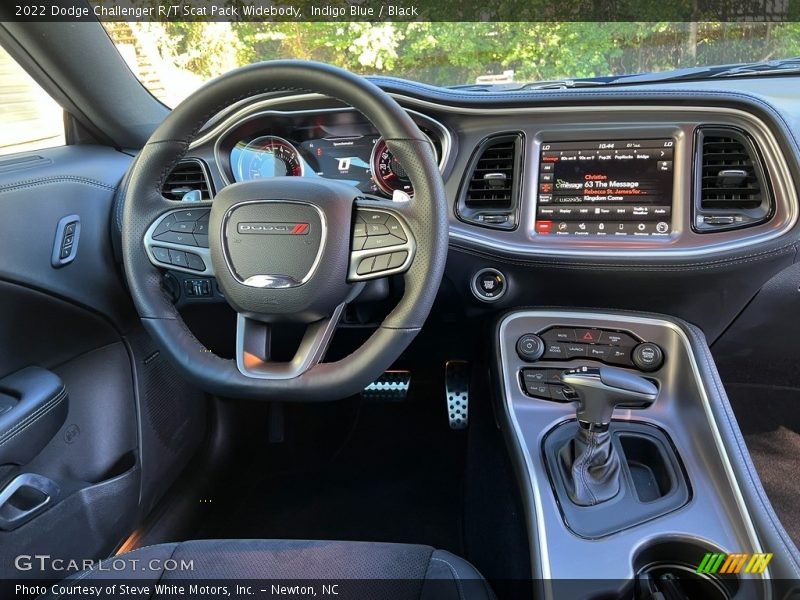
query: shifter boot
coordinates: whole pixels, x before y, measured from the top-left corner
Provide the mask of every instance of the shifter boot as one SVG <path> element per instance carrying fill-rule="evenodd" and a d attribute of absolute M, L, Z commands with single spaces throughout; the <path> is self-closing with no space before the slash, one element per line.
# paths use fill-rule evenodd
<path fill-rule="evenodd" d="M 576 504 L 582 506 L 593 506 L 615 497 L 620 489 L 620 460 L 611 443 L 610 433 L 606 431 L 593 431 L 580 426 L 575 436 L 559 451 L 559 457 L 566 471 L 567 489 L 571 500 Z"/>

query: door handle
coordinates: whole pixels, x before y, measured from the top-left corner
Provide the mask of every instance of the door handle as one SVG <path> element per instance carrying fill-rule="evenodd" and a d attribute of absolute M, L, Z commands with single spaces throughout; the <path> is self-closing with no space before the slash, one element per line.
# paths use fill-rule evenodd
<path fill-rule="evenodd" d="M 47 477 L 32 473 L 25 473 L 17 476 L 0 492 L 0 530 L 10 531 L 19 527 L 32 519 L 55 503 L 60 492 L 59 486 Z"/>

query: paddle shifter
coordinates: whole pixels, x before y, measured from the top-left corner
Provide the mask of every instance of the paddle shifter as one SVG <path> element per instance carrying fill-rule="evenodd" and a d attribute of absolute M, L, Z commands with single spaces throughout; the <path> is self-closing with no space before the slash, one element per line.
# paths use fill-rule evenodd
<path fill-rule="evenodd" d="M 576 415 L 579 425 L 576 435 L 559 452 L 560 459 L 570 476 L 567 487 L 571 500 L 580 506 L 592 506 L 611 499 L 620 491 L 620 460 L 612 444 L 608 429 L 614 408 L 619 405 L 643 407 L 649 406 L 658 396 L 658 387 L 650 381 L 640 376 L 621 369 L 610 367 L 581 367 L 564 371 L 560 377 L 561 381 L 572 389 L 578 397 L 579 405 Z"/>

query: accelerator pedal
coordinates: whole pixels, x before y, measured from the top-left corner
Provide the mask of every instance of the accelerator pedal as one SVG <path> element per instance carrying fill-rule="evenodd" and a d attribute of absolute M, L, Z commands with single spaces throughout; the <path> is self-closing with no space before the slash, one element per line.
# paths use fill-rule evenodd
<path fill-rule="evenodd" d="M 447 361 L 445 368 L 445 377 L 446 397 L 449 425 L 451 429 L 457 430 L 464 429 L 468 426 L 469 382 L 469 363 L 465 361 Z"/>
<path fill-rule="evenodd" d="M 372 401 L 393 402 L 399 402 L 406 399 L 410 388 L 411 375 L 410 371 L 397 370 L 395 371 L 387 371 L 375 381 L 367 386 L 362 392 L 362 397 L 366 400 Z"/>

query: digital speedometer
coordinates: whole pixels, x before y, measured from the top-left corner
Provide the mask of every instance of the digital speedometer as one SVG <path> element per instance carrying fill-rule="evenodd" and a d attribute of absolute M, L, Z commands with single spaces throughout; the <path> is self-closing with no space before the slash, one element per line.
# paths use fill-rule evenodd
<path fill-rule="evenodd" d="M 236 147 L 238 156 L 233 168 L 237 181 L 245 181 L 272 177 L 289 176 L 302 176 L 304 171 L 303 161 L 295 147 L 285 139 L 273 136 L 261 136 L 247 143 L 241 142 Z"/>

